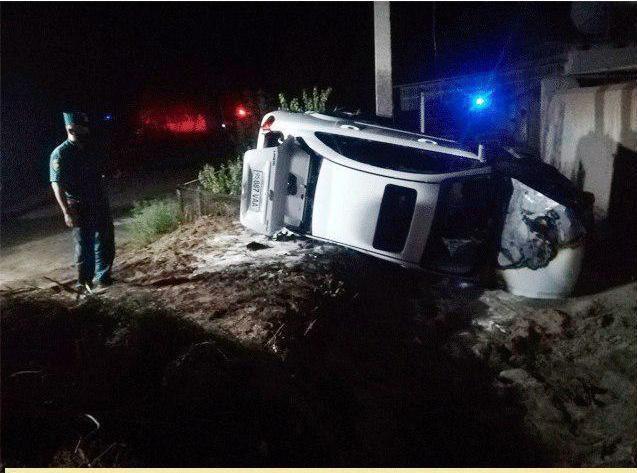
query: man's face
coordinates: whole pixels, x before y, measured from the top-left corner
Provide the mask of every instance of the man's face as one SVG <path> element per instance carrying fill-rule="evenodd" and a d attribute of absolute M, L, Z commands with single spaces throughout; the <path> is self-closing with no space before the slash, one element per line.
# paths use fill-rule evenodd
<path fill-rule="evenodd" d="M 73 124 L 66 127 L 68 134 L 72 136 L 75 139 L 79 141 L 84 141 L 88 138 L 89 132 L 89 128 L 86 126 L 75 124 Z"/>

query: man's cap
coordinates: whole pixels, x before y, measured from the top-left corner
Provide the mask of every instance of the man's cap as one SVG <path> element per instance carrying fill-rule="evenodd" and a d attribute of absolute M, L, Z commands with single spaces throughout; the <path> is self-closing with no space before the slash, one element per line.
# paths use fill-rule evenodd
<path fill-rule="evenodd" d="M 73 125 L 77 125 L 88 126 L 89 122 L 87 114 L 82 112 L 63 112 L 63 115 L 65 126 Z"/>

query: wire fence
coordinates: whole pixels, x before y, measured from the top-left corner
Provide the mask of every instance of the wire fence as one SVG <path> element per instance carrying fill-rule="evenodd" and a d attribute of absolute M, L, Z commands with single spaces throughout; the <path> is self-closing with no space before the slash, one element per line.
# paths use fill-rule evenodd
<path fill-rule="evenodd" d="M 232 195 L 214 193 L 207 191 L 200 186 L 197 180 L 185 183 L 177 188 L 176 194 L 181 214 L 184 221 L 189 222 L 193 221 L 205 215 L 216 216 L 239 216 L 240 197 Z"/>

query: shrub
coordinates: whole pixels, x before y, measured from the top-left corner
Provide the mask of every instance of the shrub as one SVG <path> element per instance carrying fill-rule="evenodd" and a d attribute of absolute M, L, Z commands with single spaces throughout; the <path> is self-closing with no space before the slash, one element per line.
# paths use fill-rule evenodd
<path fill-rule="evenodd" d="M 201 185 L 205 190 L 218 194 L 240 195 L 241 189 L 243 166 L 242 156 L 238 156 L 227 164 L 222 164 L 218 167 L 206 164 L 199 174 L 198 178 Z"/>
<path fill-rule="evenodd" d="M 131 213 L 132 220 L 129 226 L 131 233 L 131 238 L 133 242 L 140 246 L 147 245 L 162 235 L 170 232 L 176 229 L 181 222 L 181 215 L 178 203 L 172 200 L 164 199 L 158 199 L 136 203 Z"/>
<path fill-rule="evenodd" d="M 324 112 L 326 109 L 327 102 L 332 91 L 331 87 L 319 90 L 315 85 L 312 91 L 312 96 L 308 95 L 305 89 L 302 90 L 302 95 L 300 99 L 296 97 L 290 99 L 289 104 L 283 92 L 279 93 L 279 108 L 282 110 L 294 112 L 305 112 L 309 111 Z"/>

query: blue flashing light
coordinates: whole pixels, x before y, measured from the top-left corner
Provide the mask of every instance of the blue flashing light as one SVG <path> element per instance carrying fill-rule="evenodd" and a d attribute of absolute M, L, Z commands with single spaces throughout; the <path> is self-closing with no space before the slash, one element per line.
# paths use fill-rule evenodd
<path fill-rule="evenodd" d="M 469 110 L 473 112 L 480 112 L 490 108 L 492 104 L 491 102 L 491 98 L 493 91 L 477 91 L 467 97 L 468 101 L 470 105 Z"/>
<path fill-rule="evenodd" d="M 112 121 L 113 117 L 112 114 L 108 113 L 110 114 L 105 114 L 103 117 L 104 121 Z"/>
<path fill-rule="evenodd" d="M 489 106 L 489 101 L 488 96 L 480 94 L 481 95 L 474 95 L 472 98 L 472 108 L 476 110 L 480 110 L 485 108 Z"/>

